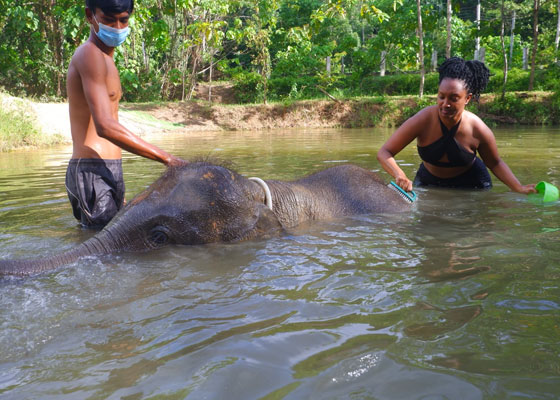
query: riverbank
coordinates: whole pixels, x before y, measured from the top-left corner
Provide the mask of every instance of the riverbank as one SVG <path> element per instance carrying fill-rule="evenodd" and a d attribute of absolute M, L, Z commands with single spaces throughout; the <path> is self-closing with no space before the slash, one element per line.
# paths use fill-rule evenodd
<path fill-rule="evenodd" d="M 229 105 L 204 101 L 153 103 L 122 103 L 119 114 L 120 121 L 132 131 L 141 136 L 171 132 L 189 134 L 206 131 L 264 130 L 302 128 L 351 128 L 381 126 L 396 127 L 416 112 L 427 105 L 435 103 L 435 96 L 425 96 L 422 100 L 415 96 L 389 96 L 330 100 L 313 100 L 251 105 Z M 71 142 L 68 103 L 44 103 L 16 98 L 0 93 L 0 151 Z M 478 103 L 470 105 L 470 109 L 492 126 L 499 124 L 560 124 L 556 95 L 551 92 L 517 92 L 508 94 L 504 100 L 493 94 L 483 95 Z"/>

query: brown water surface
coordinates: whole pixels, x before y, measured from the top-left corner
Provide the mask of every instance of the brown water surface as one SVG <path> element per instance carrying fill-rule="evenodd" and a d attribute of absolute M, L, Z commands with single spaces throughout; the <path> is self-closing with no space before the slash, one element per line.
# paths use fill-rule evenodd
<path fill-rule="evenodd" d="M 310 399 L 372 398 L 379 399 L 495 399 L 516 398 L 549 399 L 560 397 L 560 203 L 545 206 L 528 202 L 526 196 L 511 193 L 495 178 L 492 191 L 483 192 L 418 189 L 419 199 L 410 215 L 366 215 L 307 224 L 278 239 L 224 245 L 171 247 L 155 252 L 86 258 L 54 272 L 22 280 L 0 281 L 0 399 Z M 354 163 L 373 170 L 380 170 L 374 154 L 391 132 L 387 130 L 298 130 L 282 132 L 205 133 L 187 137 L 170 135 L 149 140 L 187 159 L 210 156 L 233 161 L 239 173 L 266 179 L 293 179 L 339 163 Z M 71 148 L 63 147 L 44 150 L 0 154 L 0 258 L 15 258 L 55 253 L 72 247 L 92 234 L 77 227 L 65 194 L 64 175 Z M 524 184 L 544 180 L 560 186 L 560 131 L 555 128 L 495 129 L 501 155 Z M 161 165 L 126 154 L 124 164 L 128 200 L 151 183 L 164 170 Z M 397 157 L 411 179 L 420 161 L 412 144 Z"/>

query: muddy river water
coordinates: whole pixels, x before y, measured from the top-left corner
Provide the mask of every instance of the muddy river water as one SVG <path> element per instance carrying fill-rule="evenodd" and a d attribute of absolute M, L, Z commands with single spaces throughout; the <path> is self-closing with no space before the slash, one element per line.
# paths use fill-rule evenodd
<path fill-rule="evenodd" d="M 494 189 L 483 192 L 422 189 L 411 213 L 361 216 L 307 224 L 271 240 L 201 246 L 168 246 L 160 251 L 86 258 L 53 272 L 29 278 L 0 280 L 0 399 L 474 399 L 551 399 L 560 397 L 560 204 L 533 204 L 524 196 L 511 192 L 494 178 Z M 232 161 L 240 174 L 268 179 L 294 179 L 335 164 L 354 163 L 379 172 L 375 152 L 391 133 L 390 129 L 212 133 L 150 137 L 150 141 L 186 159 L 210 156 Z M 70 248 L 90 237 L 92 232 L 80 229 L 73 218 L 64 187 L 65 168 L 72 149 L 65 147 L 0 154 L 0 258 L 19 258 L 56 253 Z M 523 183 L 548 181 L 560 187 L 560 132 L 557 128 L 495 128 L 500 153 Z M 128 200 L 162 174 L 163 166 L 126 153 L 123 161 Z M 409 177 L 413 177 L 420 161 L 412 145 L 397 157 Z"/>

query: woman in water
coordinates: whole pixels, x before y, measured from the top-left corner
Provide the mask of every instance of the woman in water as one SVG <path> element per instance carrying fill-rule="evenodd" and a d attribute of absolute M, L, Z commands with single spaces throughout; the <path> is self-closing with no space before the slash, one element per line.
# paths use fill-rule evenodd
<path fill-rule="evenodd" d="M 490 74 L 488 68 L 480 61 L 466 61 L 455 56 L 446 60 L 439 68 L 439 85 L 436 105 L 426 107 L 403 123 L 392 135 L 377 153 L 377 158 L 383 167 L 394 179 L 397 184 L 406 191 L 412 191 L 413 184 L 395 161 L 395 155 L 416 138 L 418 151 L 422 160 L 414 181 L 415 186 L 434 186 L 454 188 L 481 189 L 488 189 L 492 187 L 492 182 L 486 166 L 499 179 L 513 191 L 526 194 L 536 192 L 534 184 L 522 185 L 504 161 L 500 159 L 493 132 L 477 115 L 465 110 L 465 106 L 473 99 L 477 101 L 481 93 L 487 85 Z M 477 150 L 481 159 L 476 156 Z"/>

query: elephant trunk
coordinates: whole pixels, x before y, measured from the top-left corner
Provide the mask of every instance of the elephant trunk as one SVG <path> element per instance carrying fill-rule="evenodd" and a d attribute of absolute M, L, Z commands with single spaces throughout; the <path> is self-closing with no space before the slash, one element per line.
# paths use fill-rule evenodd
<path fill-rule="evenodd" d="M 108 230 L 105 229 L 100 232 L 85 242 L 63 253 L 50 256 L 31 259 L 13 260 L 0 260 L 0 276 L 25 276 L 37 274 L 55 269 L 63 265 L 69 264 L 85 256 L 101 255 L 113 252 L 118 251 L 117 246 L 123 246 L 122 240 L 115 240 L 115 235 Z"/>

